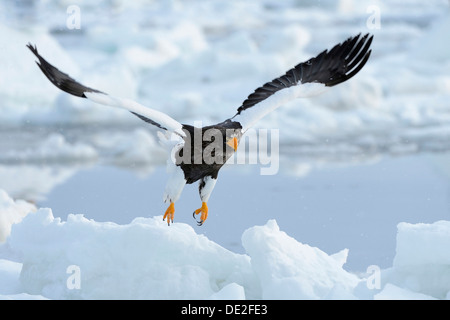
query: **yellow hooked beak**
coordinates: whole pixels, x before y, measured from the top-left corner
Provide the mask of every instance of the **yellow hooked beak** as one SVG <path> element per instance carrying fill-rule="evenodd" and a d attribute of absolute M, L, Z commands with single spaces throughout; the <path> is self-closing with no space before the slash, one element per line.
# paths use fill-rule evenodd
<path fill-rule="evenodd" d="M 230 138 L 227 142 L 227 146 L 228 145 L 233 148 L 236 153 L 238 146 L 238 139 L 235 137 L 231 139 Z"/>

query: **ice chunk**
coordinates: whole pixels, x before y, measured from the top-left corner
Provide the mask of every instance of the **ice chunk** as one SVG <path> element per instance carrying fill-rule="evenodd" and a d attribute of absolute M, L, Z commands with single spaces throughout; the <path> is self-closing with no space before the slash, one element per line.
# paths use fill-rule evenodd
<path fill-rule="evenodd" d="M 228 284 L 233 282 L 246 287 L 251 279 L 249 260 L 247 256 L 233 253 L 221 247 L 204 236 L 196 234 L 192 228 L 186 224 L 174 223 L 169 228 L 160 216 L 151 219 L 139 218 L 126 225 L 119 225 L 112 223 L 101 223 L 86 219 L 81 215 L 70 215 L 65 222 L 53 217 L 51 209 L 40 209 L 35 213 L 30 215 L 20 225 L 16 225 L 8 241 L 9 247 L 23 257 L 23 268 L 21 274 L 21 282 L 26 292 L 58 299 L 80 298 L 87 299 L 205 299 Z"/>
<path fill-rule="evenodd" d="M 423 294 L 410 291 L 406 289 L 402 288 L 396 286 L 391 284 L 387 284 L 382 291 L 374 296 L 374 300 L 435 300 L 436 298 Z"/>
<path fill-rule="evenodd" d="M 245 291 L 243 287 L 235 283 L 230 283 L 224 287 L 218 292 L 215 293 L 211 295 L 209 299 L 216 300 L 245 300 Z"/>
<path fill-rule="evenodd" d="M 9 196 L 4 190 L 0 189 L 0 243 L 5 241 L 5 240 L 9 235 L 11 230 L 11 226 L 16 223 L 20 222 L 24 216 L 26 216 L 30 212 L 36 210 L 36 207 L 32 204 L 22 200 L 13 201 Z"/>
<path fill-rule="evenodd" d="M 316 299 L 325 298 L 335 286 L 339 286 L 348 294 L 356 285 L 358 281 L 357 277 L 349 273 L 342 268 L 342 255 L 337 258 L 329 255 L 319 249 L 299 242 L 280 230 L 275 220 L 271 220 L 264 226 L 255 226 L 245 231 L 242 237 L 242 243 L 247 253 L 251 258 L 251 264 L 261 283 L 263 299 Z"/>
<path fill-rule="evenodd" d="M 392 269 L 382 274 L 382 281 L 385 283 L 390 283 L 402 288 L 415 292 L 441 299 L 445 298 L 450 288 L 450 221 L 438 221 L 431 224 L 418 223 L 412 224 L 403 222 L 398 225 L 398 229 L 396 251 Z"/>

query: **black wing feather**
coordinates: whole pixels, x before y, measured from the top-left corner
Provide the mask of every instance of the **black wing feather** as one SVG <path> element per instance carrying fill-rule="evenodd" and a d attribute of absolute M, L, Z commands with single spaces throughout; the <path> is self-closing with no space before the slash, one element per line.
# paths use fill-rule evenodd
<path fill-rule="evenodd" d="M 359 35 L 349 38 L 341 44 L 337 44 L 330 50 L 325 50 L 315 57 L 297 65 L 293 68 L 289 70 L 282 76 L 277 78 L 257 89 L 251 94 L 247 98 L 238 109 L 238 115 L 242 111 L 251 107 L 264 100 L 278 91 L 298 84 L 311 83 L 320 83 L 330 87 L 346 81 L 359 72 L 368 60 L 371 53 L 370 46 L 374 37 L 367 34 L 363 36 Z"/>
<path fill-rule="evenodd" d="M 62 72 L 58 69 L 46 61 L 38 52 L 37 48 L 29 43 L 27 46 L 39 60 L 39 62 L 36 62 L 39 67 L 44 74 L 55 86 L 64 91 L 68 93 L 82 98 L 86 98 L 83 92 L 91 92 L 104 93 L 100 91 L 92 88 L 90 88 L 85 86 L 79 83 L 67 74 Z"/>
<path fill-rule="evenodd" d="M 94 92 L 106 94 L 104 92 L 85 86 L 73 79 L 68 74 L 64 73 L 52 65 L 43 58 L 38 52 L 37 48 L 29 43 L 27 46 L 38 59 L 40 62 L 36 62 L 39 67 L 44 74 L 55 86 L 64 91 L 77 97 L 86 98 L 84 94 L 86 92 Z M 138 117 L 142 120 L 146 122 L 156 126 L 161 129 L 168 130 L 160 124 L 146 117 L 141 115 L 134 112 L 130 112 L 134 115 Z"/>

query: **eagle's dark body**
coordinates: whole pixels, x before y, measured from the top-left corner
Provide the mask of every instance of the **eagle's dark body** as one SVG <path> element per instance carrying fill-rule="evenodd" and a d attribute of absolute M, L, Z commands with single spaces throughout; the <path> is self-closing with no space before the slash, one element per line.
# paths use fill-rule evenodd
<path fill-rule="evenodd" d="M 200 128 L 184 124 L 183 129 L 186 134 L 184 146 L 176 155 L 176 165 L 180 166 L 184 173 L 187 184 L 191 184 L 207 176 L 211 176 L 213 179 L 217 179 L 219 171 L 229 158 L 234 154 L 235 150 L 227 144 L 227 137 L 236 136 L 239 140 L 242 134 L 241 130 L 242 126 L 237 122 L 227 119 L 226 121 L 213 125 Z M 217 136 L 222 136 L 222 141 L 215 141 Z M 190 156 L 185 157 L 187 151 Z M 213 147 L 217 144 L 217 148 Z"/>

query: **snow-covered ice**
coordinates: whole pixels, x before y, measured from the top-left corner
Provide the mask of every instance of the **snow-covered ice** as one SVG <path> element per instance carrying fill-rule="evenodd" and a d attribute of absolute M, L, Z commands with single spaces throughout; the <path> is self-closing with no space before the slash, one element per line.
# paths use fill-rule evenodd
<path fill-rule="evenodd" d="M 302 243 L 280 230 L 275 220 L 269 220 L 265 225 L 252 227 L 245 231 L 241 238 L 246 254 L 233 253 L 194 231 L 192 227 L 183 223 L 174 223 L 170 227 L 158 216 L 151 218 L 137 218 L 128 224 L 121 225 L 109 222 L 98 222 L 87 219 L 81 215 L 70 215 L 66 221 L 54 217 L 50 208 L 37 208 L 22 201 L 14 201 L 1 191 L 0 214 L 8 213 L 12 222 L 7 225 L 6 234 L 10 234 L 0 247 L 0 253 L 4 258 L 0 260 L 0 297 L 7 299 L 31 298 L 66 299 L 369 299 L 444 299 L 449 297 L 450 287 L 450 252 L 448 248 L 450 241 L 450 223 L 442 220 L 432 224 L 399 224 L 398 228 L 396 256 L 392 267 L 375 274 L 363 276 L 348 272 L 343 267 L 350 252 L 345 249 L 337 253 L 331 254 Z M 367 283 L 375 276 L 379 276 L 379 287 L 373 287 Z"/>
<path fill-rule="evenodd" d="M 32 204 L 22 200 L 14 201 L 9 196 L 5 191 L 0 189 L 0 206 L 1 210 L 0 221 L 0 241 L 3 243 L 10 233 L 11 227 L 14 223 L 20 222 L 24 216 L 25 216 L 30 212 L 36 210 L 36 207 Z"/>
<path fill-rule="evenodd" d="M 346 260 L 345 253 L 338 253 L 336 258 L 316 248 L 301 243 L 279 230 L 276 221 L 270 219 L 265 226 L 256 226 L 245 231 L 242 237 L 243 245 L 251 259 L 252 268 L 258 277 L 261 288 L 261 298 L 266 299 L 307 299 L 344 298 L 333 296 L 333 291 L 336 287 L 342 290 L 341 294 L 346 293 L 350 296 L 351 290 L 358 282 L 357 277 L 346 272 L 342 267 Z"/>
<path fill-rule="evenodd" d="M 399 224 L 398 229 L 396 254 L 392 267 L 370 275 L 359 275 L 348 272 L 343 267 L 350 252 L 346 249 L 331 254 L 303 243 L 280 230 L 275 220 L 269 220 L 265 225 L 252 227 L 245 231 L 241 238 L 246 254 L 233 253 L 210 240 L 205 236 L 196 233 L 192 227 L 184 223 L 173 223 L 170 227 L 158 216 L 151 218 L 136 218 L 131 223 L 123 225 L 86 219 L 83 215 L 70 215 L 66 221 L 54 217 L 50 208 L 37 208 L 22 201 L 14 201 L 1 191 L 0 214 L 7 212 L 12 218 L 5 233 L 10 234 L 0 247 L 0 297 L 4 299 L 227 299 L 445 299 L 450 296 L 450 252 L 448 248 L 450 241 L 450 221 L 440 221 L 430 224 Z M 23 218 L 26 205 L 30 212 Z"/>

